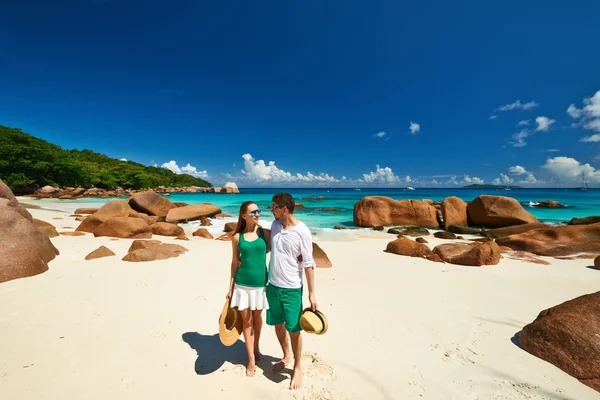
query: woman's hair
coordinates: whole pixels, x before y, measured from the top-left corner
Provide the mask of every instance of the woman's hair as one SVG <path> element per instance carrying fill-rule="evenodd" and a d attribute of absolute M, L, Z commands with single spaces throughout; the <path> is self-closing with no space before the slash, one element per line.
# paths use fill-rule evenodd
<path fill-rule="evenodd" d="M 242 215 L 246 213 L 249 205 L 254 204 L 256 203 L 252 201 L 247 201 L 243 203 L 242 203 L 240 207 L 237 225 L 234 231 L 234 235 L 243 231 L 246 227 L 246 222 Z"/>

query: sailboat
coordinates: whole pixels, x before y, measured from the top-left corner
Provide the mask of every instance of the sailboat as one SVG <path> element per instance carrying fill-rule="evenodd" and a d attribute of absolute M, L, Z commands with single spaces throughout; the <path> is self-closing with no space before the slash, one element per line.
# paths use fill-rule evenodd
<path fill-rule="evenodd" d="M 587 191 L 588 187 L 587 182 L 586 183 L 584 172 L 582 172 L 582 179 L 583 185 L 579 187 L 575 187 L 574 190 L 583 191 Z"/>

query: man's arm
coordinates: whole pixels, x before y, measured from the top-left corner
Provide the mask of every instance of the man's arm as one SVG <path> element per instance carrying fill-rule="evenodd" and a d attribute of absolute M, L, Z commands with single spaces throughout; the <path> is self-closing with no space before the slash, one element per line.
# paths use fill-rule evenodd
<path fill-rule="evenodd" d="M 315 311 L 318 307 L 314 290 L 314 267 L 306 267 L 308 268 L 304 268 L 307 284 L 309 292 L 309 299 L 311 306 L 312 310 Z"/>

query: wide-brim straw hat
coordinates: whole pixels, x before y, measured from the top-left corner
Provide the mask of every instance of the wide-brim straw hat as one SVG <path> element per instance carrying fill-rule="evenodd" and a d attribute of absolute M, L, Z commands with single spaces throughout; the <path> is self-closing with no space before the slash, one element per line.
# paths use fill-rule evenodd
<path fill-rule="evenodd" d="M 300 324 L 303 330 L 308 333 L 313 333 L 319 335 L 326 333 L 328 328 L 328 323 L 327 319 L 323 313 L 318 310 L 314 311 L 309 307 L 303 310 L 300 320 Z"/>
<path fill-rule="evenodd" d="M 219 340 L 226 346 L 232 346 L 239 338 L 242 331 L 242 319 L 237 308 L 229 308 L 230 303 L 228 299 L 224 305 L 222 312 L 219 319 Z"/>

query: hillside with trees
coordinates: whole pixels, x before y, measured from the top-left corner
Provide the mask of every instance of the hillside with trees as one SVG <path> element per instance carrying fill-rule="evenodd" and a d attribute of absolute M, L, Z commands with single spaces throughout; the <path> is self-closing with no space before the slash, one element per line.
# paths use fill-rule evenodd
<path fill-rule="evenodd" d="M 122 161 L 88 150 L 67 150 L 26 133 L 19 129 L 0 125 L 0 177 L 10 188 L 23 187 L 33 184 L 63 187 L 75 187 L 112 189 L 117 187 L 137 189 L 154 188 L 159 186 L 172 187 L 194 186 L 211 187 L 210 182 L 185 174 L 176 174 L 167 169 L 145 165 L 129 161 Z"/>

